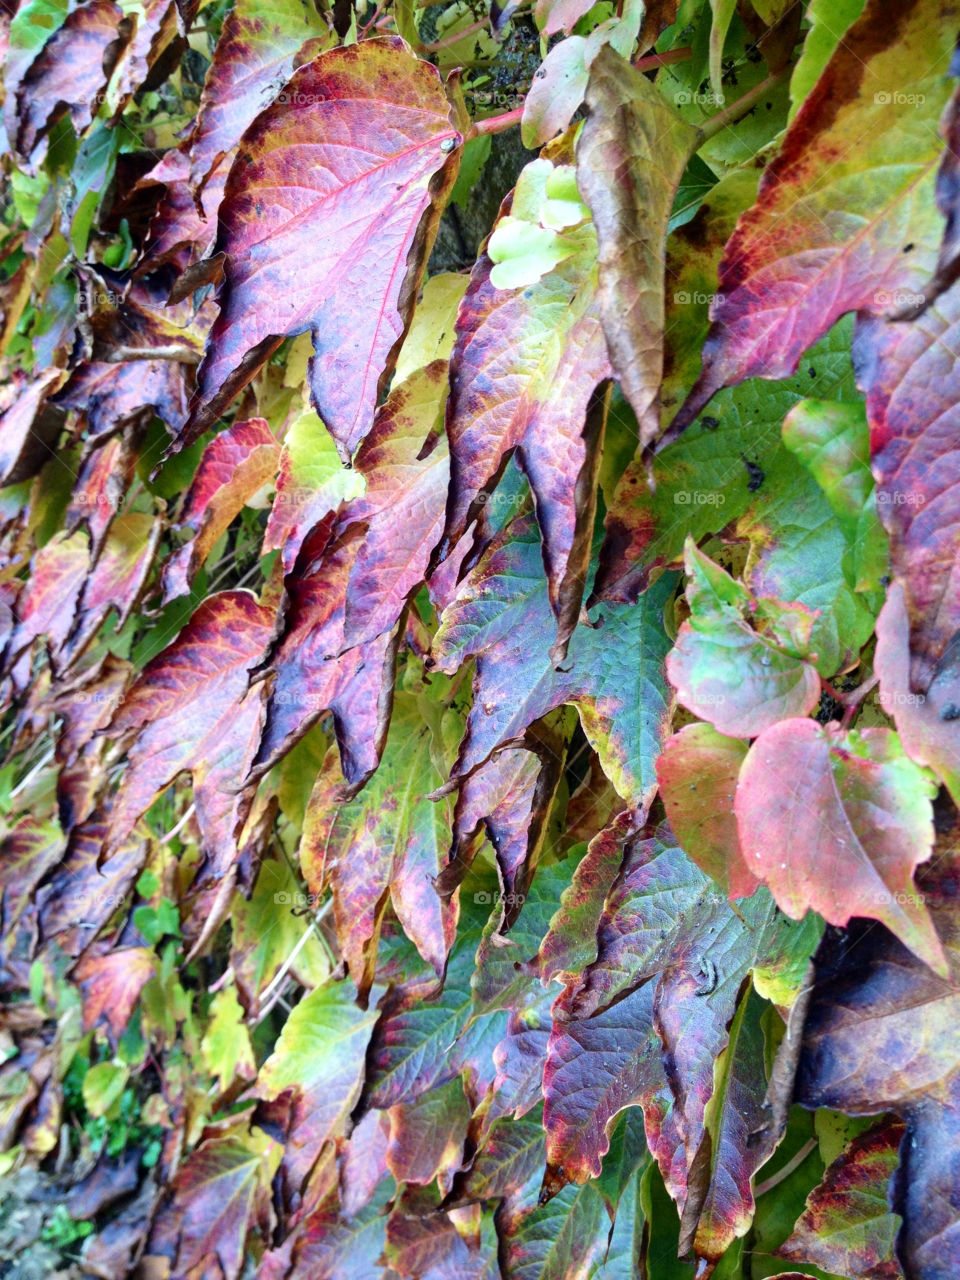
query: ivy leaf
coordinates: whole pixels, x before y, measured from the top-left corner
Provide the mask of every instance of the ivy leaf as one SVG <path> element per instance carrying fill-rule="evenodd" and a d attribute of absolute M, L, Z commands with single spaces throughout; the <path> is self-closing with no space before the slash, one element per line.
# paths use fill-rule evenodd
<path fill-rule="evenodd" d="M 822 1182 L 808 1196 L 806 1206 L 792 1233 L 778 1251 L 781 1256 L 794 1261 L 819 1265 L 823 1270 L 875 1280 L 899 1280 L 902 1273 L 894 1255 L 894 1242 L 901 1220 L 888 1206 L 888 1185 L 896 1170 L 904 1129 L 902 1122 L 885 1120 L 855 1138 L 828 1168 Z"/>
<path fill-rule="evenodd" d="M 93 120 L 102 91 L 106 88 L 111 69 L 131 33 L 131 24 L 114 0 L 90 0 L 69 14 L 61 27 L 50 38 L 23 78 L 17 93 L 19 125 L 16 137 L 16 150 L 27 160 L 43 158 L 37 152 L 40 139 L 62 114 L 69 113 L 76 134 L 81 134 Z"/>
<path fill-rule="evenodd" d="M 742 216 L 725 252 L 699 379 L 673 423 L 671 436 L 693 421 L 716 390 L 754 376 L 773 379 L 791 375 L 803 353 L 846 311 L 865 311 L 878 317 L 901 308 L 904 295 L 920 292 L 935 265 L 944 223 L 934 204 L 934 186 L 941 149 L 935 128 L 948 94 L 944 78 L 955 36 L 944 0 L 926 0 L 894 14 L 877 0 L 872 0 L 841 41 L 805 103 L 788 128 L 778 155 L 764 170 L 757 203 Z M 904 67 L 919 72 L 904 82 Z"/>
<path fill-rule="evenodd" d="M 248 1238 L 256 1231 L 266 1238 L 274 1223 L 269 1190 L 270 1181 L 280 1161 L 282 1148 L 261 1129 L 238 1127 L 223 1136 L 210 1136 L 191 1153 L 172 1181 L 170 1202 L 160 1210 L 145 1256 L 165 1257 L 178 1274 L 189 1275 L 195 1268 L 217 1266 L 225 1280 L 237 1280 L 248 1249 Z"/>
<path fill-rule="evenodd" d="M 780 907 L 797 920 L 811 907 L 833 924 L 846 925 L 854 914 L 882 921 L 908 946 L 938 972 L 944 972 L 946 962 L 929 913 L 913 883 L 914 868 L 931 856 L 934 835 L 932 800 L 936 790 L 931 778 L 904 755 L 895 734 L 883 728 L 867 728 L 860 732 L 824 729 L 811 720 L 789 719 L 765 731 L 751 749 L 741 769 L 735 804 L 740 843 L 749 868 L 769 885 Z"/>
<path fill-rule="evenodd" d="M 263 713 L 259 689 L 247 693 L 249 669 L 269 641 L 272 629 L 272 612 L 257 604 L 253 596 L 241 590 L 218 593 L 204 601 L 172 645 L 148 663 L 116 712 L 110 732 L 135 735 L 128 751 L 128 764 L 121 789 L 109 816 L 109 846 L 121 841 L 160 791 L 184 771 L 192 773 L 197 814 L 211 871 L 222 876 L 237 855 L 236 840 L 250 807 L 253 793 L 241 787 L 259 740 Z"/>
<path fill-rule="evenodd" d="M 346 469 L 339 459 L 334 441 L 314 411 L 306 409 L 293 420 L 284 437 L 275 494 L 263 540 L 263 554 L 280 549 L 284 570 L 292 572 L 303 542 L 315 526 L 338 509 L 343 501 L 359 496 L 363 492 L 364 480 L 361 471 Z"/>
<path fill-rule="evenodd" d="M 890 586 L 886 602 L 877 620 L 874 670 L 880 681 L 880 705 L 894 719 L 904 750 L 912 760 L 935 770 L 950 791 L 955 803 L 960 803 L 960 669 L 951 647 L 926 693 L 915 693 L 910 688 L 909 622 L 902 585 L 895 583 Z"/>
<path fill-rule="evenodd" d="M 235 988 L 232 984 L 217 992 L 212 1003 L 209 1022 L 201 1044 L 203 1059 L 209 1073 L 217 1079 L 221 1095 L 238 1076 L 249 1081 L 256 1075 L 256 1064 L 249 1032 L 243 1020 L 243 1010 L 238 1000 Z"/>
<path fill-rule="evenodd" d="M 671 826 L 685 852 L 698 867 L 722 886 L 731 898 L 751 896 L 759 883 L 746 863 L 740 848 L 734 806 L 734 798 L 739 772 L 749 746 L 743 740 L 721 736 L 710 725 L 699 723 L 686 726 L 666 741 L 656 767 L 661 796 Z"/>
<path fill-rule="evenodd" d="M 765 621 L 747 589 L 706 557 L 688 537 L 684 558 L 688 575 L 687 598 L 691 611 L 690 620 L 683 623 L 667 660 L 667 674 L 682 704 L 715 727 L 718 733 L 731 737 L 753 737 L 787 716 L 809 714 L 820 699 L 820 681 L 814 666 L 805 661 L 813 617 L 800 615 L 798 630 L 778 602 L 768 602 L 769 624 L 764 634 L 753 629 L 747 616 Z"/>
<path fill-rule="evenodd" d="M 279 457 L 279 446 L 265 419 L 253 418 L 233 424 L 206 446 L 180 511 L 178 528 L 192 531 L 192 539 L 177 551 L 164 566 L 162 577 L 164 603 L 188 593 L 191 581 L 222 534 L 250 498 L 274 477 Z"/>
<path fill-rule="evenodd" d="M 325 1142 L 342 1135 L 363 1083 L 364 1054 L 379 1013 L 358 1008 L 352 983 L 346 982 L 327 982 L 299 1001 L 288 1017 L 273 1052 L 261 1069 L 256 1082 L 256 1095 L 269 1102 L 292 1090 L 292 1114 L 282 1160 L 292 1187 L 297 1191 L 309 1174 Z"/>
<path fill-rule="evenodd" d="M 543 538 L 543 553 L 552 607 L 560 624 L 557 653 L 560 658 L 579 611 L 595 511 L 595 475 L 602 443 L 602 422 L 596 413 L 588 413 L 594 390 L 611 373 L 596 302 L 596 234 L 588 221 L 563 236 L 565 259 L 525 287 L 501 288 L 494 285 L 492 258 L 484 253 L 476 265 L 458 315 L 454 350 L 451 360 L 451 394 L 447 414 L 451 474 L 443 547 L 445 553 L 460 539 L 486 503 L 498 501 L 493 490 L 506 458 L 514 453 L 529 481 Z M 505 203 L 493 235 L 508 216 L 525 226 L 534 225 L 548 196 L 549 184 L 565 167 L 541 157 L 523 168 L 513 195 Z"/>
<path fill-rule="evenodd" d="M 197 201 L 194 197 L 189 183 L 190 161 L 186 150 L 182 147 L 167 152 L 137 184 L 135 190 L 147 190 L 150 186 L 163 185 L 164 191 L 150 222 L 135 273 L 139 277 L 170 262 L 185 270 L 207 254 L 213 246 L 217 232 L 216 214 L 222 199 L 232 157 L 225 156 L 209 174 Z"/>
<path fill-rule="evenodd" d="M 431 552 L 440 536 L 450 471 L 446 439 L 430 440 L 441 424 L 448 383 L 447 362 L 439 360 L 411 374 L 391 395 L 377 415 L 372 430 L 357 452 L 354 466 L 365 481 L 365 492 L 353 498 L 341 515 L 343 526 L 356 522 L 368 526 L 350 573 L 345 605 L 344 644 L 349 647 L 368 642 L 393 629 L 404 610 L 408 598 L 423 582 Z"/>
<path fill-rule="evenodd" d="M 327 756 L 307 807 L 300 855 L 303 872 L 311 889 L 319 895 L 328 884 L 332 888 L 334 918 L 343 954 L 361 999 L 365 1000 L 373 980 L 381 922 L 389 899 L 408 937 L 441 979 L 456 929 L 457 903 L 442 900 L 433 884 L 450 848 L 452 805 L 448 799 L 435 804 L 427 796 L 442 780 L 432 760 L 434 745 L 415 693 L 397 693 L 389 733 L 380 766 L 367 786 L 353 800 L 343 803 L 343 783 L 334 749 Z"/>
<path fill-rule="evenodd" d="M 201 188 L 221 156 L 232 151 L 249 125 L 277 96 L 294 71 L 299 51 L 310 41 L 306 56 L 312 57 L 329 42 L 329 30 L 312 7 L 297 0 L 270 0 L 269 6 L 240 0 L 226 16 L 205 80 L 189 150 L 191 186 Z"/>
<path fill-rule="evenodd" d="M 677 188 L 699 135 L 678 116 L 653 84 L 610 47 L 603 48 L 592 63 L 586 99 L 588 115 L 577 146 L 577 179 L 594 219 L 599 245 L 599 297 L 601 318 L 613 367 L 637 419 L 641 447 L 653 442 L 660 430 L 659 391 L 663 376 L 664 260 L 668 222 Z"/>
<path fill-rule="evenodd" d="M 905 1275 L 925 1277 L 948 1276 L 955 1257 L 958 1217 L 953 1189 L 960 1142 L 960 1114 L 955 1027 L 958 1014 L 958 944 L 955 888 L 957 871 L 956 832 L 943 836 L 930 870 L 919 872 L 917 890 L 924 898 L 951 966 L 949 979 L 937 975 L 882 928 L 866 923 L 854 925 L 848 934 L 825 939 L 816 960 L 816 978 L 806 1020 L 796 1082 L 796 1100 L 806 1107 L 831 1106 L 853 1115 L 876 1115 L 891 1109 L 903 1118 L 908 1128 L 901 1145 L 899 1167 L 891 1190 L 890 1207 L 904 1219 L 895 1247 Z"/>
<path fill-rule="evenodd" d="M 960 495 L 960 462 L 950 421 L 960 382 L 960 367 L 951 351 L 960 328 L 960 286 L 954 286 L 915 322 L 892 324 L 866 317 L 858 324 L 854 340 L 854 358 L 859 385 L 866 395 L 879 516 L 890 535 L 894 575 L 903 585 L 911 623 L 911 689 L 926 693 L 960 626 L 960 585 L 957 573 L 960 537 L 954 512 Z"/>
<path fill-rule="evenodd" d="M 174 446 L 186 445 L 212 423 L 285 337 L 312 331 L 315 351 L 308 374 L 314 403 L 346 462 L 372 425 L 374 410 L 407 327 L 444 194 L 456 178 L 456 151 L 462 142 L 435 68 L 413 57 L 399 38 L 369 40 L 322 54 L 296 72 L 283 91 L 284 98 L 263 111 L 246 132 L 225 190 L 215 254 L 224 254 L 220 308 L 200 370 L 190 420 Z M 350 248 L 346 253 L 339 232 L 346 224 L 354 227 Z"/>
<path fill-rule="evenodd" d="M 332 1193 L 306 1216 L 295 1235 L 291 1252 L 292 1266 L 276 1273 L 268 1269 L 271 1254 L 265 1256 L 260 1273 L 262 1280 L 273 1280 L 275 1275 L 283 1280 L 337 1280 L 347 1272 L 353 1280 L 381 1280 L 383 1272 L 378 1263 L 384 1251 L 386 1222 L 379 1202 L 361 1208 L 356 1214 L 346 1215 L 339 1210 L 336 1193 Z M 274 1252 L 282 1255 L 284 1246 Z"/>
<path fill-rule="evenodd" d="M 110 433 L 127 423 L 147 421 L 156 413 L 173 434 L 183 426 L 188 414 L 188 395 L 183 366 L 172 360 L 131 360 L 121 363 L 83 362 L 78 365 L 54 400 L 59 406 L 85 412 L 88 424 L 88 440 Z"/>
<path fill-rule="evenodd" d="M 661 618 L 676 580 L 665 574 L 634 607 L 602 607 L 593 626 L 580 626 L 572 636 L 566 668 L 554 670 L 548 647 L 552 618 L 536 529 L 528 519 L 509 524 L 463 582 L 452 604 L 445 610 L 433 646 L 433 661 L 440 670 L 451 673 L 469 657 L 475 657 L 474 701 L 452 779 L 461 779 L 481 765 L 497 747 L 517 740 L 532 722 L 566 702 L 576 706 L 587 738 L 600 757 L 604 770 L 621 795 L 639 805 L 651 799 L 655 785 L 654 762 L 665 734 L 670 708 L 662 668 L 668 645 Z"/>

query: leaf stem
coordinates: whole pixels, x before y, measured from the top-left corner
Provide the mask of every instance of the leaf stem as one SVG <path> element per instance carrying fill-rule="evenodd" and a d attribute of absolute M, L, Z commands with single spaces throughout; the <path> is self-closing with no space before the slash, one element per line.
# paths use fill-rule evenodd
<path fill-rule="evenodd" d="M 812 1137 L 808 1140 L 782 1168 L 754 1188 L 754 1198 L 758 1199 L 764 1194 L 774 1188 L 782 1182 L 800 1166 L 807 1157 L 818 1145 L 817 1139 Z"/>
<path fill-rule="evenodd" d="M 505 113 L 474 122 L 468 133 L 468 140 L 486 134 L 494 134 L 503 132 L 521 122 L 523 108 L 519 107 Z"/>
<path fill-rule="evenodd" d="M 755 107 L 766 94 L 787 80 L 792 68 L 788 67 L 768 76 L 741 97 L 707 120 L 700 127 L 702 142 L 706 142 L 737 121 Z"/>

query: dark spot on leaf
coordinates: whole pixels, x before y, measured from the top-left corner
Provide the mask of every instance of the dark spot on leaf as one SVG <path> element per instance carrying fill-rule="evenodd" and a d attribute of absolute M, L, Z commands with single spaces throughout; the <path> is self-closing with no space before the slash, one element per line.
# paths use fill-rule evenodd
<path fill-rule="evenodd" d="M 718 418 L 707 415 L 702 418 L 702 424 L 705 429 L 712 431 L 716 430 L 720 424 Z"/>

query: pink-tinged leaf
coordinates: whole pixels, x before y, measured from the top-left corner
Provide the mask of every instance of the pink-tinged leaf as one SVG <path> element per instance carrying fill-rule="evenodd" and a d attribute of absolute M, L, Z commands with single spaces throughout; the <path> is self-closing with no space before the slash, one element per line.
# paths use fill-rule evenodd
<path fill-rule="evenodd" d="M 176 5 L 173 0 L 145 0 L 142 9 L 138 8 L 133 14 L 135 25 L 131 39 L 122 53 L 112 76 L 108 99 L 116 117 L 144 84 L 153 69 L 164 57 L 176 56 L 177 50 L 171 48 L 179 39 Z M 191 9 L 197 9 L 196 0 L 191 0 Z"/>
<path fill-rule="evenodd" d="M 31 379 L 17 369 L 3 390 L 0 411 L 0 485 L 15 484 L 34 475 L 49 459 L 63 424 L 64 414 L 53 405 L 47 403 L 47 398 L 57 390 L 64 378 L 63 370 L 52 368 Z"/>
<path fill-rule="evenodd" d="M 344 624 L 344 645 L 349 647 L 371 641 L 396 625 L 411 594 L 422 584 L 432 550 L 441 536 L 450 469 L 446 440 L 440 437 L 423 460 L 418 457 L 428 438 L 440 428 L 448 385 L 447 361 L 438 360 L 411 375 L 391 394 L 357 453 L 354 465 L 367 482 L 365 492 L 354 498 L 342 512 L 341 524 L 363 523 L 368 527 L 350 572 Z"/>
<path fill-rule="evenodd" d="M 280 100 L 261 113 L 246 132 L 226 186 L 215 252 L 225 254 L 219 313 L 198 375 L 199 388 L 181 446 L 208 427 L 284 338 L 312 331 L 315 351 L 308 373 L 314 404 L 347 460 L 372 426 L 375 408 L 406 330 L 445 194 L 454 180 L 462 134 L 456 129 L 437 69 L 415 58 L 399 38 L 369 40 L 320 55 L 293 75 Z M 350 243 L 345 247 L 341 231 L 352 227 Z"/>
<path fill-rule="evenodd" d="M 388 634 L 343 653 L 344 598 L 357 540 L 356 530 L 331 547 L 325 547 L 316 566 L 305 549 L 307 571 L 288 576 L 283 635 L 269 653 L 268 668 L 273 674 L 262 738 L 252 768 L 252 777 L 260 777 L 306 733 L 324 711 L 332 711 L 340 749 L 342 772 L 350 788 L 356 791 L 377 767 L 389 720 L 397 638 Z"/>
<path fill-rule="evenodd" d="M 734 806 L 734 799 L 739 771 L 748 750 L 748 743 L 719 735 L 709 724 L 686 725 L 666 742 L 656 765 L 661 795 L 669 822 L 684 850 L 696 865 L 720 884 L 731 898 L 746 897 L 753 893 L 759 882 L 747 865 L 740 850 Z"/>
<path fill-rule="evenodd" d="M 700 378 L 672 425 L 671 435 L 692 422 L 716 390 L 751 377 L 778 379 L 791 375 L 803 353 L 847 311 L 862 311 L 878 316 L 901 310 L 904 302 L 920 296 L 934 268 L 944 223 L 934 204 L 934 187 L 941 151 L 936 122 L 951 90 L 946 75 L 956 34 L 950 0 L 918 0 L 892 9 L 881 0 L 869 0 L 860 19 L 848 31 L 791 123 L 776 158 L 765 168 L 757 201 L 741 218 L 723 257 Z"/>
<path fill-rule="evenodd" d="M 311 39 L 310 57 L 333 42 L 333 33 L 314 7 L 299 0 L 272 0 L 266 5 L 255 0 L 240 0 L 227 15 L 204 84 L 199 109 L 189 147 L 191 186 L 201 186 L 220 157 L 233 150 L 248 126 L 278 96 L 303 56 L 297 57 L 304 44 Z M 290 100 L 302 109 L 313 105 L 308 101 Z"/>
<path fill-rule="evenodd" d="M 528 1120 L 501 1118 L 492 1125 L 470 1168 L 456 1183 L 454 1193 L 455 1201 L 502 1199 L 506 1201 L 504 1212 L 510 1218 L 522 1207 L 530 1208 L 536 1204 L 546 1159 L 545 1137 L 541 1121 L 538 1117 Z"/>
<path fill-rule="evenodd" d="M 82 133 L 92 121 L 117 58 L 130 36 L 131 24 L 120 7 L 111 0 L 90 0 L 74 9 L 60 29 L 51 36 L 23 79 L 17 92 L 19 123 L 16 142 L 17 151 L 27 160 L 33 158 L 41 137 L 60 116 L 67 112 L 77 134 Z"/>
<path fill-rule="evenodd" d="M 471 1110 L 461 1079 L 457 1078 L 438 1088 L 428 1091 L 412 1103 L 402 1103 L 390 1109 L 390 1130 L 386 1164 L 397 1182 L 425 1184 L 439 1178 L 442 1187 L 448 1188 L 452 1177 L 461 1167 L 464 1157 L 464 1147 Z"/>
<path fill-rule="evenodd" d="M 134 472 L 137 455 L 127 434 L 119 434 L 110 438 L 102 445 L 91 450 L 81 465 L 64 519 L 65 530 L 70 534 L 82 524 L 89 532 L 91 557 L 95 559 L 99 554 L 110 523 L 121 505 Z"/>
<path fill-rule="evenodd" d="M 236 840 L 251 805 L 252 792 L 241 788 L 261 734 L 262 692 L 258 687 L 248 691 L 249 669 L 271 638 L 273 619 L 271 611 L 258 605 L 253 596 L 240 590 L 215 594 L 204 601 L 174 642 L 146 666 L 119 708 L 110 728 L 113 735 L 134 735 L 127 754 L 128 763 L 109 818 L 110 844 L 115 844 L 127 834 L 158 793 L 183 772 L 192 773 L 196 808 L 210 870 L 222 876 L 237 854 Z"/>
<path fill-rule="evenodd" d="M 599 297 L 601 317 L 614 371 L 637 418 L 641 446 L 648 446 L 660 432 L 659 394 L 664 371 L 663 347 L 666 238 L 670 213 L 679 181 L 698 140 L 697 131 L 683 121 L 656 86 L 608 45 L 593 60 L 586 97 L 587 118 L 577 145 L 577 174 L 581 191 L 592 212 L 599 243 Z"/>
<path fill-rule="evenodd" d="M 503 1272 L 504 1280 L 577 1280 L 584 1275 L 602 1277 L 608 1273 L 603 1264 L 608 1256 L 611 1232 L 610 1216 L 601 1194 L 594 1185 L 566 1187 L 546 1204 L 534 1212 L 521 1215 L 502 1223 L 504 1265 Z"/>
<path fill-rule="evenodd" d="M 188 593 L 193 578 L 217 541 L 249 499 L 275 477 L 281 448 L 264 418 L 253 418 L 233 425 L 215 437 L 206 447 L 183 502 L 177 527 L 192 531 L 193 537 L 164 564 L 162 582 L 165 602 Z"/>
<path fill-rule="evenodd" d="M 389 734 L 379 767 L 367 786 L 351 801 L 343 802 L 344 785 L 334 746 L 328 754 L 306 809 L 300 855 L 301 867 L 311 890 L 319 894 L 328 886 L 332 887 L 334 919 L 344 958 L 362 1000 L 372 985 L 382 918 L 389 899 L 406 933 L 441 979 L 456 928 L 458 904 L 441 898 L 434 883 L 450 847 L 452 802 L 448 799 L 435 803 L 426 797 L 443 781 L 431 757 L 437 748 L 414 693 L 398 692 L 395 699 Z"/>
<path fill-rule="evenodd" d="M 202 214 L 198 209 L 189 185 L 189 158 L 183 149 L 175 149 L 167 152 L 137 184 L 135 191 L 161 184 L 165 190 L 151 219 L 136 272 L 138 277 L 169 262 L 185 268 L 203 257 L 212 249 L 217 233 L 217 211 L 222 199 L 232 157 L 228 155 L 215 166 L 204 185 L 199 201 Z"/>
<path fill-rule="evenodd" d="M 73 625 L 79 599 L 86 583 L 89 570 L 88 539 L 82 531 L 70 535 L 58 534 L 35 554 L 32 563 L 29 583 L 17 601 L 16 612 L 19 619 L 7 648 L 6 659 L 7 664 L 20 659 L 13 673 L 15 684 L 23 689 L 29 681 L 29 665 L 28 652 L 36 639 L 44 637 L 52 654 L 56 655 L 64 645 Z"/>
<path fill-rule="evenodd" d="M 510 1116 L 517 1120 L 542 1102 L 542 1080 L 549 1040 L 550 1018 L 546 1011 L 539 1015 L 526 1008 L 521 1016 L 511 1011 L 507 1026 L 507 1033 L 493 1051 L 493 1059 L 496 1069 L 490 1106 L 485 1119 L 486 1125 L 492 1125 L 499 1117 Z"/>
<path fill-rule="evenodd" d="M 110 1032 L 115 1043 L 122 1037 L 145 984 L 156 972 L 156 957 L 150 949 L 142 947 L 124 947 L 107 951 L 100 955 L 88 955 L 82 958 L 72 972 L 79 987 L 83 1002 L 83 1023 L 86 1030 L 104 1025 Z"/>
<path fill-rule="evenodd" d="M 261 1129 L 238 1126 L 226 1134 L 207 1137 L 184 1161 L 172 1183 L 167 1202 L 161 1206 L 146 1249 L 146 1256 L 166 1260 L 172 1275 L 222 1276 L 224 1280 L 237 1280 L 250 1247 L 251 1236 L 266 1242 L 275 1224 L 269 1185 L 283 1150 Z"/>
<path fill-rule="evenodd" d="M 549 653 L 554 624 L 536 529 L 530 520 L 513 521 L 493 542 L 483 559 L 465 578 L 434 639 L 433 660 L 442 671 L 452 673 L 469 657 L 475 657 L 474 702 L 452 779 L 464 778 L 501 746 L 518 740 L 532 722 L 565 703 L 576 705 L 586 735 L 618 793 L 639 806 L 651 800 L 655 784 L 653 764 L 665 736 L 671 708 L 662 665 L 669 645 L 661 616 L 675 585 L 675 576 L 665 573 L 634 607 L 601 607 L 594 626 L 581 626 L 574 631 L 565 668 L 555 671 Z"/>
<path fill-rule="evenodd" d="M 147 858 L 149 847 L 142 834 L 136 832 L 100 865 L 100 861 L 106 829 L 102 822 L 90 822 L 74 830 L 64 860 L 37 893 L 39 931 L 44 941 L 54 938 L 65 955 L 77 956 L 123 905 L 132 906 L 132 886 Z"/>
<path fill-rule="evenodd" d="M 383 1270 L 379 1264 L 385 1245 L 386 1219 L 380 1204 L 351 1213 L 337 1203 L 336 1195 L 330 1195 L 310 1212 L 294 1235 L 286 1237 L 292 1244 L 290 1255 L 292 1266 L 279 1266 L 276 1273 L 268 1269 L 268 1260 L 279 1262 L 283 1247 L 266 1256 L 258 1274 L 264 1280 L 307 1280 L 339 1280 L 347 1274 L 351 1280 L 382 1280 Z"/>
<path fill-rule="evenodd" d="M 955 827 L 941 839 L 930 867 L 917 873 L 917 889 L 927 903 L 951 966 L 948 980 L 937 975 L 883 929 L 870 922 L 858 923 L 842 936 L 826 937 L 817 956 L 813 994 L 806 1018 L 796 1082 L 796 1100 L 808 1108 L 827 1106 L 855 1115 L 876 1115 L 892 1109 L 908 1124 L 888 1204 L 904 1220 L 895 1247 L 905 1275 L 924 1280 L 947 1280 L 955 1269 L 960 1228 L 956 1197 L 956 1172 L 960 1158 L 960 1089 L 956 1037 L 960 1005 L 960 935 L 956 902 L 958 862 Z"/>
<path fill-rule="evenodd" d="M 569 35 L 580 18 L 586 15 L 592 6 L 588 0 L 537 0 L 535 11 L 535 19 L 540 30 L 546 36 L 554 35 L 561 31 Z"/>
<path fill-rule="evenodd" d="M 344 1134 L 351 1111 L 359 1096 L 364 1076 L 364 1054 L 379 1012 L 359 1009 L 351 982 L 331 982 L 301 999 L 287 1019 L 273 1052 L 261 1068 L 256 1087 L 257 1095 L 267 1101 L 274 1100 L 290 1089 L 293 1093 L 292 1117 L 282 1162 L 291 1186 L 297 1191 L 309 1174 L 325 1143 Z"/>
<path fill-rule="evenodd" d="M 389 1130 L 388 1113 L 374 1110 L 366 1113 L 356 1125 L 340 1153 L 339 1178 L 339 1201 L 345 1215 L 353 1217 L 370 1203 L 378 1186 L 387 1173 L 386 1152 Z"/>
<path fill-rule="evenodd" d="M 779 606 L 775 601 L 766 602 L 768 627 L 762 632 L 750 624 L 766 621 L 745 587 L 699 551 L 690 537 L 684 553 L 688 577 L 687 596 L 692 616 L 681 625 L 675 645 L 667 657 L 666 671 L 681 703 L 702 719 L 709 721 L 720 734 L 732 737 L 752 737 L 787 717 L 812 713 L 820 698 L 820 680 L 814 666 L 805 660 L 814 616 L 800 606 Z"/>
<path fill-rule="evenodd" d="M 478 261 L 458 313 L 447 418 L 451 473 L 443 547 L 448 552 L 482 510 L 502 471 L 505 458 L 513 454 L 528 477 L 543 538 L 543 556 L 548 578 L 551 606 L 560 623 L 558 657 L 578 618 L 595 512 L 596 474 L 602 442 L 602 411 L 587 412 L 596 387 L 611 374 L 596 298 L 596 234 L 588 222 L 564 236 L 570 254 L 545 276 L 522 288 L 496 288 L 490 279 L 494 264 L 485 252 Z M 547 199 L 547 182 L 556 171 L 549 159 L 538 159 L 522 171 L 516 193 L 504 203 L 500 219 L 535 210 Z"/>
<path fill-rule="evenodd" d="M 32 895 L 38 883 L 61 859 L 65 842 L 57 824 L 27 816 L 20 819 L 4 839 L 0 861 L 0 940 L 0 957 L 4 960 L 19 953 L 20 959 L 36 938 L 36 922 L 25 918 L 32 914 Z M 0 970 L 7 969 L 4 963 Z"/>
<path fill-rule="evenodd" d="M 960 630 L 960 527 L 956 514 L 960 498 L 960 451 L 956 404 L 960 391 L 960 366 L 954 353 L 960 330 L 960 286 L 956 285 L 916 321 L 896 324 L 869 317 L 858 322 L 853 351 L 859 386 L 866 394 L 878 515 L 891 536 L 893 574 L 903 584 L 910 621 L 911 690 L 925 693 L 943 664 L 949 667 L 946 650 Z"/>
<path fill-rule="evenodd" d="M 410 1187 L 398 1198 L 387 1221 L 387 1237 L 384 1258 L 392 1273 L 406 1280 L 499 1280 L 500 1273 L 497 1258 L 497 1234 L 490 1216 L 478 1217 L 457 1223 L 449 1214 L 439 1211 L 436 1189 Z"/>
<path fill-rule="evenodd" d="M 886 729 L 868 728 L 860 732 L 825 729 L 810 720 L 790 719 L 768 728 L 752 747 L 741 769 L 735 805 L 741 847 L 749 868 L 769 886 L 782 910 L 797 920 L 811 907 L 834 925 L 846 925 L 853 915 L 882 921 L 912 950 L 941 973 L 945 958 L 930 916 L 913 882 L 914 869 L 931 856 L 934 837 L 932 800 L 937 787 L 930 777 L 904 755 L 896 735 Z"/>
<path fill-rule="evenodd" d="M 136 605 L 150 571 L 163 529 L 160 520 L 150 513 L 128 512 L 114 517 L 99 555 L 86 578 L 77 608 L 76 620 L 64 652 L 71 662 L 80 654 L 99 629 L 111 610 L 115 610 L 118 630 L 124 624 Z"/>
<path fill-rule="evenodd" d="M 805 1208 L 790 1237 L 777 1253 L 796 1262 L 811 1263 L 827 1271 L 870 1280 L 900 1280 L 902 1273 L 894 1255 L 894 1242 L 901 1220 L 888 1206 L 888 1186 L 897 1166 L 904 1128 L 901 1122 L 886 1120 L 857 1136 L 828 1168 L 822 1182 L 808 1196 Z"/>
<path fill-rule="evenodd" d="M 637 832 L 639 816 L 629 811 L 618 816 L 594 837 L 574 872 L 572 882 L 563 893 L 556 913 L 538 951 L 541 976 L 546 981 L 554 978 L 567 983 L 597 958 L 596 936 L 606 896 L 620 870 L 627 840 Z"/>
<path fill-rule="evenodd" d="M 909 619 L 907 614 L 903 587 L 895 582 L 889 589 L 887 600 L 877 619 L 874 670 L 880 680 L 879 700 L 884 711 L 894 719 L 902 745 L 908 756 L 918 764 L 934 769 L 951 792 L 955 803 L 960 804 L 960 662 L 949 649 L 926 693 L 914 693 L 910 687 Z"/>
<path fill-rule="evenodd" d="M 67 833 L 91 816 L 99 800 L 106 778 L 103 766 L 103 758 L 108 748 L 107 740 L 98 732 L 106 728 L 120 703 L 133 671 L 129 663 L 108 653 L 99 661 L 59 687 L 51 708 L 62 717 L 54 754 L 60 767 L 57 779 L 58 814 L 62 828 Z"/>
<path fill-rule="evenodd" d="M 57 405 L 82 411 L 87 417 L 89 439 L 108 434 L 132 422 L 149 422 L 155 412 L 164 422 L 171 434 L 179 430 L 187 416 L 188 410 L 184 366 L 172 360 L 131 360 L 123 363 L 84 362 L 79 365 L 56 398 Z"/>

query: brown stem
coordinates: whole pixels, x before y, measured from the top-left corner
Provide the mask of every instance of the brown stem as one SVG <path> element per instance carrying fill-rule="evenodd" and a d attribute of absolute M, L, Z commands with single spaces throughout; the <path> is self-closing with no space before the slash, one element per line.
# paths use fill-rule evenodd
<path fill-rule="evenodd" d="M 770 75 L 734 102 L 707 120 L 700 126 L 701 142 L 705 142 L 712 138 L 746 114 L 769 92 L 787 80 L 793 68 L 789 67 Z"/>
<path fill-rule="evenodd" d="M 641 71 L 689 60 L 692 55 L 692 47 L 684 46 L 661 54 L 652 54 L 639 58 L 631 64 L 635 69 Z"/>

